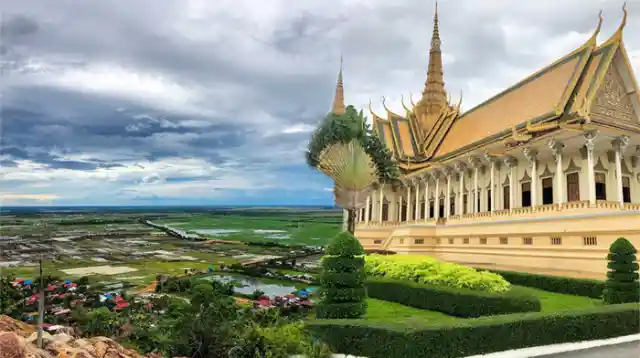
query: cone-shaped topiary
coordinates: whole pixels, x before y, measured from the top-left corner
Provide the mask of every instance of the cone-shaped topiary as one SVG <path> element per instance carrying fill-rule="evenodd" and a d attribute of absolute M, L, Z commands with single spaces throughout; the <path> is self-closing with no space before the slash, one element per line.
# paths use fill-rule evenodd
<path fill-rule="evenodd" d="M 322 290 L 322 300 L 316 307 L 316 318 L 356 318 L 366 314 L 366 292 L 364 284 L 366 275 L 364 269 L 364 249 L 358 240 L 349 232 L 341 232 L 330 242 L 326 249 L 327 254 L 323 258 L 322 263 L 323 271 L 321 276 Z"/>
<path fill-rule="evenodd" d="M 625 238 L 619 238 L 610 246 L 610 252 L 607 257 L 609 261 L 608 265 L 609 271 L 607 275 L 603 297 L 605 303 L 612 304 L 632 302 L 636 302 L 640 301 L 640 286 L 638 270 L 639 266 L 636 260 L 637 249 Z"/>

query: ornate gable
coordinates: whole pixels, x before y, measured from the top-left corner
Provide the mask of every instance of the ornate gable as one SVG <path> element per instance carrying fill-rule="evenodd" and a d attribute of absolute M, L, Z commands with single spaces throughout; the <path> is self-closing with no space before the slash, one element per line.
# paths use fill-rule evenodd
<path fill-rule="evenodd" d="M 614 65 L 609 67 L 603 81 L 598 91 L 595 99 L 592 105 L 591 112 L 595 119 L 599 119 L 605 121 L 622 122 L 626 124 L 640 125 L 640 118 L 633 108 L 632 97 L 636 93 L 630 93 L 626 90 L 621 77 Z"/>

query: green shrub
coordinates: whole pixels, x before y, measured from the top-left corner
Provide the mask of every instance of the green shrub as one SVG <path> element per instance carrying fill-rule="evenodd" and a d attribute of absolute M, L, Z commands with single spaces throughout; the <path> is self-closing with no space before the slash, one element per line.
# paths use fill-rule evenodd
<path fill-rule="evenodd" d="M 364 259 L 357 256 L 365 253 L 358 240 L 348 232 L 342 232 L 332 239 L 326 250 L 328 255 L 323 257 L 322 264 L 323 271 L 320 277 L 322 288 L 322 301 L 315 306 L 316 318 L 355 318 L 366 314 L 366 292 L 364 286 L 365 277 L 364 266 Z"/>
<path fill-rule="evenodd" d="M 516 287 L 505 293 L 500 294 L 415 283 L 410 281 L 401 281 L 384 278 L 373 277 L 366 281 L 368 296 L 377 299 L 393 302 L 412 307 L 442 312 L 452 316 L 465 317 L 475 317 L 520 312 L 538 312 L 541 308 L 540 300 L 535 296 L 520 292 Z"/>
<path fill-rule="evenodd" d="M 427 357 L 452 358 L 536 346 L 607 338 L 640 333 L 640 306 L 636 304 L 617 305 L 603 306 L 577 311 L 551 314 L 545 313 L 533 313 L 504 315 L 465 320 L 451 324 L 421 328 L 412 328 L 405 326 L 393 326 L 371 323 L 364 320 L 318 320 L 309 322 L 306 327 L 318 338 L 329 345 L 332 351 L 372 358 L 404 358 Z"/>
<path fill-rule="evenodd" d="M 473 268 L 448 262 L 443 262 L 428 256 L 412 255 L 380 255 L 375 254 L 366 256 L 365 270 L 369 276 L 382 276 L 402 280 L 409 280 L 422 283 L 458 288 L 464 288 L 481 291 L 492 292 L 506 292 L 511 284 L 499 275 L 485 271 L 479 271 Z"/>
<path fill-rule="evenodd" d="M 511 271 L 491 270 L 490 271 L 500 275 L 512 284 L 541 289 L 546 291 L 595 298 L 601 298 L 603 291 L 605 282 L 601 280 L 577 278 L 537 274 Z"/>
<path fill-rule="evenodd" d="M 611 304 L 631 302 L 636 302 L 640 301 L 640 283 L 638 280 L 638 264 L 636 261 L 636 255 L 637 251 L 633 245 L 625 238 L 619 238 L 611 245 L 608 257 L 609 262 L 608 265 L 609 270 L 607 276 L 603 297 L 605 303 Z"/>

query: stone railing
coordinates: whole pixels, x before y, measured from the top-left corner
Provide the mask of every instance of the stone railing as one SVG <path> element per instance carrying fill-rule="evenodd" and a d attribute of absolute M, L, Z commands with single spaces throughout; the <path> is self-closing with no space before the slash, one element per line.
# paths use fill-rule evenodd
<path fill-rule="evenodd" d="M 554 213 L 566 211 L 597 209 L 609 211 L 633 211 L 640 210 L 640 203 L 625 203 L 622 205 L 616 201 L 606 201 L 598 200 L 595 205 L 591 205 L 588 201 L 576 201 L 563 203 L 561 204 L 557 203 L 541 205 L 533 207 L 515 208 L 511 210 L 504 210 L 488 211 L 476 213 L 468 213 L 460 215 L 452 215 L 448 218 L 430 219 L 424 219 L 399 222 L 378 222 L 358 223 L 357 228 L 376 228 L 391 227 L 415 224 L 436 224 L 441 225 L 450 222 L 463 221 L 484 220 L 497 217 L 514 217 L 533 216 L 539 213 Z"/>

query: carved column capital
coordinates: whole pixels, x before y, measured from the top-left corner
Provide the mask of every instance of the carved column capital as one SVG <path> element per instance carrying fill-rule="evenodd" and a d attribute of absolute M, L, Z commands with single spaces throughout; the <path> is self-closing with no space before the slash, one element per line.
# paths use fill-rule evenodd
<path fill-rule="evenodd" d="M 475 169 L 479 168 L 482 164 L 481 159 L 475 156 L 469 156 L 468 159 L 469 166 L 474 169 Z"/>
<path fill-rule="evenodd" d="M 456 162 L 454 165 L 454 167 L 457 173 L 460 174 L 464 174 L 464 173 L 466 169 L 466 164 L 463 162 Z"/>
<path fill-rule="evenodd" d="M 507 156 L 503 158 L 503 161 L 507 167 L 512 168 L 516 166 L 517 164 L 517 160 L 515 157 L 509 156 Z"/>
<path fill-rule="evenodd" d="M 524 150 L 524 154 L 527 159 L 532 163 L 536 160 L 538 155 L 538 151 L 535 149 L 527 147 L 525 147 Z"/>
<path fill-rule="evenodd" d="M 589 152 L 593 152 L 593 151 L 595 147 L 595 139 L 598 135 L 598 131 L 594 129 L 594 131 L 585 132 L 583 136 L 584 136 L 585 140 L 585 146 Z"/>
<path fill-rule="evenodd" d="M 611 143 L 613 147 L 616 151 L 621 153 L 624 152 L 627 147 L 629 143 L 629 137 L 625 135 L 621 135 L 623 136 L 618 137 L 611 142 Z"/>
<path fill-rule="evenodd" d="M 555 158 L 562 154 L 562 152 L 565 146 L 564 143 L 561 142 L 554 139 L 552 139 L 548 142 L 548 146 L 551 150 Z"/>
<path fill-rule="evenodd" d="M 491 164 L 497 163 L 499 160 L 499 158 L 494 155 L 490 154 L 489 152 L 485 151 L 483 155 L 485 161 Z"/>

